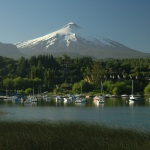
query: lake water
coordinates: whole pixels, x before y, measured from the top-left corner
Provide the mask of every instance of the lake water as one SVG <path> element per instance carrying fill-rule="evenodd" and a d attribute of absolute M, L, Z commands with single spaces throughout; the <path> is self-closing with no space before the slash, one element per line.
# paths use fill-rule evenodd
<path fill-rule="evenodd" d="M 131 104 L 128 103 L 128 99 L 123 99 L 119 98 L 117 99 L 113 99 L 107 98 L 104 104 L 101 104 L 97 105 L 93 103 L 91 99 L 87 99 L 87 101 L 85 104 L 81 104 L 69 103 L 65 104 L 61 103 L 57 103 L 53 100 L 49 101 L 42 100 L 38 100 L 38 103 L 33 105 L 29 104 L 15 104 L 10 101 L 4 101 L 0 100 L 0 121 L 48 121 L 52 122 L 61 121 L 77 121 L 103 124 L 115 127 L 132 128 L 137 129 L 143 131 L 150 131 L 150 100 L 147 99 L 149 98 L 144 98 L 140 99 L 139 103 L 129 105 Z"/>

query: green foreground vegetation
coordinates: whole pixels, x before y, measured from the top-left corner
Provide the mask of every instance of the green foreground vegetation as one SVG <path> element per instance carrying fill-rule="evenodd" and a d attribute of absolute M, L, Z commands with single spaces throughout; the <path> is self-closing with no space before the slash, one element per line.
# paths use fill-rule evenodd
<path fill-rule="evenodd" d="M 96 124 L 89 124 L 78 122 L 59 122 L 55 123 L 41 122 L 0 122 L 0 150 L 30 150 L 28 149 L 37 150 L 75 150 L 131 150 L 146 150 L 150 149 L 150 133 L 145 133 L 134 130 L 124 129 L 118 129 Z"/>

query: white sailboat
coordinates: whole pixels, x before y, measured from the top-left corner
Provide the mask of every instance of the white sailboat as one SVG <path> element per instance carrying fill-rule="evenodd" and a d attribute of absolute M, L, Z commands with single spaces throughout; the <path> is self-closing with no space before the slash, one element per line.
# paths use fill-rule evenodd
<path fill-rule="evenodd" d="M 87 100 L 83 97 L 77 97 L 75 101 L 75 103 L 85 103 L 86 101 Z"/>
<path fill-rule="evenodd" d="M 6 101 L 8 100 L 12 100 L 12 97 L 10 96 L 8 96 L 8 91 L 6 87 L 6 95 L 5 96 L 1 96 L 0 98 Z"/>
<path fill-rule="evenodd" d="M 100 96 L 95 96 L 93 99 L 95 103 L 99 104 L 100 103 L 104 103 L 105 101 L 105 97 L 102 93 L 103 93 L 103 85 L 101 81 L 101 94 Z"/>
<path fill-rule="evenodd" d="M 24 104 L 37 103 L 37 99 L 35 95 L 34 94 L 34 87 L 33 90 L 33 95 L 29 95 L 25 101 L 24 100 Z"/>
<path fill-rule="evenodd" d="M 76 97 L 75 103 L 85 103 L 86 102 L 86 98 L 83 96 L 82 95 L 82 83 L 81 86 L 81 94 L 80 95 Z"/>
<path fill-rule="evenodd" d="M 129 103 L 133 103 L 137 101 L 137 97 L 134 96 L 133 91 L 133 79 L 132 81 L 132 93 L 129 98 Z"/>

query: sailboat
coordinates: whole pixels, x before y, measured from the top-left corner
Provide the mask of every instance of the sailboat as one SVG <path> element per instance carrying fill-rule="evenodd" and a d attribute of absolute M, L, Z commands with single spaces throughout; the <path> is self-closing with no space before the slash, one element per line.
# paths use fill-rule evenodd
<path fill-rule="evenodd" d="M 33 95 L 31 97 L 31 101 L 33 102 L 37 102 L 37 99 L 35 95 L 34 94 L 34 87 L 33 89 Z"/>
<path fill-rule="evenodd" d="M 105 99 L 105 96 L 102 94 L 103 90 L 103 85 L 101 81 L 101 92 L 100 96 L 96 96 L 93 98 L 94 102 L 98 103 L 96 104 L 103 103 L 104 103 Z"/>
<path fill-rule="evenodd" d="M 1 98 L 5 100 L 12 100 L 12 97 L 10 96 L 8 96 L 8 91 L 6 87 L 6 96 L 2 96 Z"/>
<path fill-rule="evenodd" d="M 35 95 L 34 94 L 34 87 L 33 89 L 33 95 L 29 95 L 25 101 L 24 100 L 24 104 L 29 104 L 32 103 L 30 104 L 35 103 L 37 102 L 37 99 Z"/>
<path fill-rule="evenodd" d="M 134 96 L 133 91 L 133 79 L 132 81 L 132 94 L 131 94 L 129 99 L 129 103 L 133 103 L 137 101 L 138 100 L 137 97 Z"/>
<path fill-rule="evenodd" d="M 75 103 L 85 103 L 86 102 L 86 98 L 82 95 L 82 83 L 81 85 L 81 94 L 80 95 L 76 97 Z"/>

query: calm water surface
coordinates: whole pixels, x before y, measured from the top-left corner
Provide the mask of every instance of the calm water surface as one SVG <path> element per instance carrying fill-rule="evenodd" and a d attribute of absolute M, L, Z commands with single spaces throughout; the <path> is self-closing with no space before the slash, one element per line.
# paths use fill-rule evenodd
<path fill-rule="evenodd" d="M 88 101 L 84 104 L 78 104 L 70 103 L 66 104 L 60 103 L 55 103 L 54 100 L 48 101 L 43 100 L 39 100 L 37 104 L 32 104 L 34 105 L 28 104 L 14 104 L 10 101 L 4 101 L 0 100 L 0 121 L 51 121 L 49 122 L 56 121 L 79 121 L 84 122 L 97 123 L 109 125 L 115 127 L 132 128 L 144 131 L 150 131 L 150 101 L 146 98 L 142 98 L 139 103 L 130 105 L 128 102 L 128 99 L 123 99 L 119 98 L 121 99 L 106 99 L 105 104 L 95 105 L 90 98 L 86 100 Z"/>

